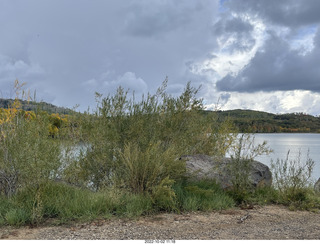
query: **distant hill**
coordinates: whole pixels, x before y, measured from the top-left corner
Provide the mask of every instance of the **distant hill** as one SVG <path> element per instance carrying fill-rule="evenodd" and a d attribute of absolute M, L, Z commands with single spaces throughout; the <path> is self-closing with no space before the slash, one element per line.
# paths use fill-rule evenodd
<path fill-rule="evenodd" d="M 38 102 L 19 100 L 22 106 L 22 109 L 26 111 L 31 111 L 42 110 L 47 112 L 50 114 L 54 113 L 65 114 L 69 114 L 73 111 L 71 109 L 60 107 L 44 102 Z M 0 97 L 0 108 L 9 108 L 12 103 L 13 105 L 14 99 L 1 99 Z"/>
<path fill-rule="evenodd" d="M 247 110 L 235 109 L 237 110 L 219 111 L 216 112 L 218 116 L 219 120 L 224 120 L 228 118 L 233 122 L 240 132 L 264 133 L 281 132 L 307 132 L 320 133 L 320 117 L 309 115 L 302 113 L 276 114 L 258 111 L 251 110 Z"/>
<path fill-rule="evenodd" d="M 241 133 L 279 133 L 281 132 L 292 133 L 296 132 L 301 133 L 320 133 L 320 117 L 309 115 L 302 113 L 274 114 L 260 111 L 236 109 L 235 110 L 219 111 L 203 111 L 204 114 L 212 113 L 216 113 L 218 121 L 222 122 L 229 119 Z M 60 107 L 44 102 L 30 102 L 19 100 L 22 105 L 22 109 L 26 111 L 32 111 L 41 110 L 46 111 L 50 114 L 54 113 L 65 114 L 71 114 L 73 110 L 66 108 Z M 15 101 L 12 99 L 0 99 L 0 108 L 7 108 Z"/>

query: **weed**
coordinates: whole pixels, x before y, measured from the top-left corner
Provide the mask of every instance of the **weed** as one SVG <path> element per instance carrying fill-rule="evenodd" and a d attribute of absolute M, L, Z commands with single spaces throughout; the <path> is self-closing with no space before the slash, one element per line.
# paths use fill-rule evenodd
<path fill-rule="evenodd" d="M 20 226 L 21 226 L 29 222 L 30 220 L 30 216 L 26 210 L 22 209 L 19 209 L 15 208 L 10 210 L 5 214 L 4 218 L 9 225 Z"/>
<path fill-rule="evenodd" d="M 287 156 L 285 160 L 279 160 L 279 159 L 275 162 L 271 162 L 271 168 L 273 173 L 274 181 L 275 188 L 279 191 L 280 195 L 280 200 L 282 203 L 294 206 L 300 205 L 303 203 L 307 202 L 309 192 L 309 188 L 311 184 L 311 177 L 314 165 L 314 161 L 307 156 L 306 162 L 301 162 L 301 154 L 300 150 L 295 160 L 289 160 L 290 151 L 288 151 Z"/>
<path fill-rule="evenodd" d="M 234 206 L 234 200 L 223 191 L 218 184 L 215 183 L 215 181 L 204 180 L 197 182 L 186 182 L 177 184 L 173 187 L 177 196 L 177 207 L 184 211 L 207 211 L 225 209 Z"/>
<path fill-rule="evenodd" d="M 256 190 L 252 183 L 250 176 L 253 161 L 256 156 L 264 154 L 268 154 L 271 152 L 265 141 L 261 144 L 255 145 L 253 136 L 249 134 L 242 134 L 235 142 L 230 149 L 231 157 L 231 162 L 228 166 L 230 171 L 232 187 L 228 192 L 235 200 L 238 203 L 246 202 L 255 191 Z"/>

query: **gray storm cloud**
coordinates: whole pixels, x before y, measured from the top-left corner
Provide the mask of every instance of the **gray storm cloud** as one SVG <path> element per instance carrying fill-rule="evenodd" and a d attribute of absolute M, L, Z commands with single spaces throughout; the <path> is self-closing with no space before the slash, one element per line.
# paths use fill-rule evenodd
<path fill-rule="evenodd" d="M 319 86 L 319 73 L 318 65 L 320 56 L 319 45 L 320 2 L 316 0 L 267 0 L 184 0 L 180 1 L 162 0 L 134 0 L 130 1 L 104 0 L 54 0 L 1 0 L 0 8 L 0 95 L 10 97 L 10 90 L 15 79 L 26 82 L 29 88 L 36 90 L 38 99 L 69 107 L 80 104 L 82 110 L 95 105 L 94 92 L 106 94 L 113 93 L 119 85 L 139 93 L 154 92 L 161 84 L 165 77 L 169 76 L 168 93 L 179 94 L 187 82 L 191 81 L 194 87 L 202 86 L 200 94 L 209 106 L 216 103 L 219 99 L 225 104 L 234 104 L 243 107 L 250 107 L 252 103 L 239 94 L 262 92 L 259 96 L 266 96 L 272 91 L 289 91 L 298 89 L 313 91 L 310 96 L 315 102 Z M 273 109 L 274 104 L 267 104 Z"/>
<path fill-rule="evenodd" d="M 267 0 L 269 1 L 261 0 L 227 0 L 224 5 L 229 9 L 238 13 L 247 13 L 253 15 L 257 15 L 261 18 L 274 24 L 278 25 L 287 26 L 293 28 L 300 27 L 305 25 L 314 24 L 318 24 L 320 20 L 319 12 L 320 6 L 320 2 L 317 0 Z"/>
<path fill-rule="evenodd" d="M 217 82 L 217 89 L 225 91 L 235 91 L 246 92 L 265 91 L 288 90 L 293 90 L 297 89 L 304 90 L 320 91 L 320 84 L 319 80 L 320 76 L 320 71 L 319 67 L 320 59 L 320 51 L 318 45 L 310 52 L 304 55 L 300 54 L 298 50 L 291 50 L 288 43 L 271 34 L 269 38 L 266 42 L 262 51 L 258 51 L 247 66 L 245 66 L 236 76 L 228 75 Z"/>
<path fill-rule="evenodd" d="M 229 1 L 225 4 L 239 16 L 250 15 L 253 23 L 255 22 L 255 18 L 269 22 L 265 31 L 265 40 L 263 44 L 251 59 L 248 64 L 236 73 L 230 73 L 218 81 L 216 84 L 217 89 L 223 91 L 251 92 L 264 91 L 307 90 L 320 92 L 320 72 L 319 65 L 320 61 L 319 36 L 318 24 L 320 23 L 320 18 L 316 11 L 320 11 L 320 5 L 319 1 L 252 1 L 243 1 Z M 243 32 L 247 38 L 257 38 L 250 33 L 250 28 L 245 28 L 237 27 L 241 21 L 237 21 L 230 30 L 237 35 L 236 41 L 241 43 Z M 299 38 L 303 38 L 307 34 L 313 35 L 311 44 L 292 48 L 294 42 L 298 43 Z M 220 35 L 225 36 L 228 31 L 224 30 L 220 30 Z M 242 49 L 235 43 L 232 47 L 236 50 Z M 234 22 L 240 17 L 232 17 Z"/>
<path fill-rule="evenodd" d="M 210 31 L 211 23 L 217 14 L 218 8 L 218 0 L 214 1 L 205 0 L 197 1 L 115 1 L 96 1 L 80 0 L 75 2 L 70 0 L 44 1 L 2 0 L 0 4 L 0 54 L 7 59 L 2 59 L 0 76 L 1 84 L 1 90 L 5 90 L 8 83 L 12 82 L 17 78 L 33 87 L 37 87 L 37 92 L 41 100 L 49 100 L 59 105 L 72 106 L 79 103 L 85 107 L 94 100 L 94 93 L 88 95 L 94 88 L 103 93 L 113 92 L 113 87 L 104 85 L 116 81 L 120 85 L 129 85 L 141 92 L 145 91 L 146 87 L 151 90 L 159 86 L 168 75 L 170 82 L 182 85 L 190 80 L 188 68 L 184 63 L 189 60 L 194 61 L 208 54 L 215 45 L 214 37 Z M 31 73 L 37 66 L 41 72 L 41 77 L 21 75 Z M 192 75 L 195 83 L 200 82 L 200 76 Z M 133 74 L 138 77 L 133 85 L 132 76 L 127 74 Z M 108 72 L 107 80 L 100 78 Z M 22 68 L 18 67 L 20 63 L 26 66 Z M 14 69 L 10 71 L 10 61 Z M 141 80 L 145 82 L 146 86 L 142 85 Z M 82 89 L 85 83 L 87 89 Z M 86 82 L 92 80 L 96 82 Z M 20 69 L 29 69 L 24 71 Z"/>

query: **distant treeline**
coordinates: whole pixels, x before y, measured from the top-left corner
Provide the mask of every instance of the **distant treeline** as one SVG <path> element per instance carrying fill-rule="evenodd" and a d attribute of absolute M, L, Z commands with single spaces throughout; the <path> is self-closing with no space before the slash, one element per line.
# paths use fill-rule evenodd
<path fill-rule="evenodd" d="M 237 130 L 242 133 L 310 133 L 320 133 L 320 116 L 314 116 L 303 113 L 274 114 L 260 111 L 235 109 L 237 110 L 217 111 L 204 111 L 204 114 L 212 113 L 216 113 L 219 121 L 223 122 L 229 119 L 234 125 Z M 49 103 L 19 100 L 22 106 L 21 109 L 25 111 L 34 111 L 39 110 L 48 112 L 48 114 L 58 114 L 65 115 L 72 114 L 73 110 L 66 108 L 53 105 Z M 8 108 L 15 101 L 12 99 L 0 99 L 0 108 Z"/>
<path fill-rule="evenodd" d="M 278 133 L 282 132 L 291 133 L 320 133 L 320 118 L 318 115 L 317 117 L 310 115 L 302 113 L 275 114 L 264 112 L 249 110 L 244 110 L 236 109 L 238 110 L 221 111 L 217 111 L 217 113 L 219 120 L 223 121 L 229 118 L 234 124 L 239 131 L 245 133 Z"/>
<path fill-rule="evenodd" d="M 50 114 L 56 113 L 61 114 L 68 114 L 72 113 L 72 110 L 67 108 L 60 107 L 44 102 L 37 102 L 31 101 L 19 100 L 19 101 L 21 104 L 21 109 L 25 111 L 34 111 L 39 110 L 48 112 Z M 0 97 L 0 108 L 8 109 L 13 103 L 14 101 L 14 99 L 1 99 Z"/>

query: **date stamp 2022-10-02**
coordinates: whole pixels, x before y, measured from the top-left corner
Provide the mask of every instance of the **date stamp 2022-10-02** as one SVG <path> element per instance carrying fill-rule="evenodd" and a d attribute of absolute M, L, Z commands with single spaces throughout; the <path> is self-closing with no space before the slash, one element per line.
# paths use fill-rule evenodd
<path fill-rule="evenodd" d="M 173 244 L 177 242 L 174 240 L 145 240 L 145 243 L 152 244 Z"/>

